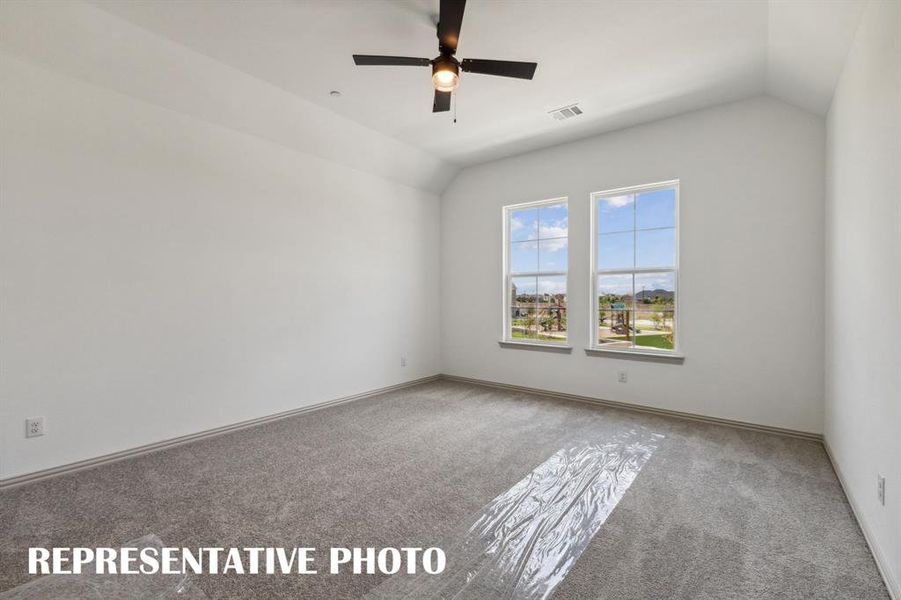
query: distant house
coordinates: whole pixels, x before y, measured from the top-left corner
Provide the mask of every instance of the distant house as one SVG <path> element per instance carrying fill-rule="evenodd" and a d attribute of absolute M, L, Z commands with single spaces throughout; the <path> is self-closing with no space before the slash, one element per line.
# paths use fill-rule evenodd
<path fill-rule="evenodd" d="M 566 294 L 519 294 L 516 285 L 512 283 L 511 288 L 511 314 L 512 318 L 524 318 L 536 314 L 538 308 L 553 315 L 559 320 L 565 318 L 566 308 Z"/>

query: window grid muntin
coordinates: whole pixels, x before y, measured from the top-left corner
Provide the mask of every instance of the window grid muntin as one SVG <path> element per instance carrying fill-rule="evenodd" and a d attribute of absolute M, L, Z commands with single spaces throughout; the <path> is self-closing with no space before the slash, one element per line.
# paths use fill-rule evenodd
<path fill-rule="evenodd" d="M 512 278 L 535 278 L 535 310 L 537 315 L 539 303 L 538 298 L 540 291 L 538 287 L 539 277 L 566 277 L 565 294 L 568 300 L 568 263 L 569 251 L 568 240 L 569 210 L 568 197 L 560 197 L 551 199 L 506 206 L 502 210 L 504 224 L 503 295 L 504 301 L 502 319 L 503 326 L 502 339 L 506 341 L 518 341 L 512 334 L 512 312 L 514 308 L 512 294 Z M 536 251 L 541 241 L 567 239 L 567 270 L 511 272 L 511 244 L 528 242 L 536 244 Z M 541 208 L 559 205 L 566 209 L 567 235 L 542 238 L 540 230 L 541 226 Z M 520 240 L 512 240 L 511 226 L 512 214 L 518 211 L 532 209 L 537 209 L 536 220 L 536 237 L 532 239 Z M 524 338 L 529 343 L 559 346 L 569 342 L 568 305 L 567 300 L 566 312 L 567 316 L 566 337 L 560 342 L 553 342 L 541 340 L 537 338 Z M 540 263 L 540 254 L 536 262 L 536 268 Z"/>
<path fill-rule="evenodd" d="M 592 309 L 590 320 L 591 326 L 590 345 L 592 349 L 613 350 L 599 340 L 600 307 L 599 302 L 598 277 L 605 275 L 632 275 L 631 305 L 630 309 L 633 315 L 637 315 L 637 293 L 635 289 L 636 275 L 657 273 L 673 275 L 673 349 L 653 349 L 657 352 L 672 353 L 679 353 L 680 328 L 678 323 L 679 307 L 679 226 L 680 186 L 679 179 L 657 183 L 634 186 L 592 193 L 590 197 L 591 201 L 591 283 L 590 288 L 592 296 L 590 302 Z M 674 192 L 673 213 L 673 226 L 638 229 L 636 212 L 639 194 L 672 188 Z M 657 229 L 674 229 L 673 266 L 661 267 L 638 267 L 638 232 Z M 597 267 L 600 236 L 633 232 L 632 268 L 614 268 L 602 269 Z M 602 199 L 625 195 L 635 196 L 632 201 L 632 219 L 633 229 L 600 232 L 599 220 L 600 216 L 599 206 Z M 647 352 L 649 347 L 636 345 L 633 331 L 631 345 L 628 349 L 620 351 L 635 352 Z"/>

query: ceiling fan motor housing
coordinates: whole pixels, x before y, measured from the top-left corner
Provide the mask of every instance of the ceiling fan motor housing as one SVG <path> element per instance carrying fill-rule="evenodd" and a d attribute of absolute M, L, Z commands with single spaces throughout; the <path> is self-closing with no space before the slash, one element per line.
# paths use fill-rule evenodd
<path fill-rule="evenodd" d="M 459 70 L 460 64 L 455 57 L 451 55 L 443 54 L 432 60 L 433 74 L 440 70 L 444 70 L 451 71 L 459 75 Z"/>

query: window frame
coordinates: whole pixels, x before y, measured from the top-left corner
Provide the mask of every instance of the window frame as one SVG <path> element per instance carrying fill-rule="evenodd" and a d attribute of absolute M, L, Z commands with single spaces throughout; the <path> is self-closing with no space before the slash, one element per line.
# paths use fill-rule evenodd
<path fill-rule="evenodd" d="M 500 340 L 501 344 L 533 346 L 562 349 L 570 348 L 569 308 L 568 304 L 569 288 L 569 267 L 570 245 L 569 226 L 567 226 L 567 266 L 565 271 L 543 272 L 539 271 L 512 274 L 510 270 L 510 246 L 511 242 L 510 217 L 512 212 L 532 208 L 538 208 L 562 203 L 566 206 L 567 216 L 567 223 L 569 223 L 569 196 L 558 197 L 503 206 L 502 211 L 502 238 L 503 242 L 502 277 L 502 330 Z M 541 276 L 562 276 L 566 278 L 567 300 L 567 318 L 566 341 L 562 343 L 545 341 L 537 339 L 521 339 L 513 338 L 511 334 L 512 322 L 510 312 L 512 306 L 511 289 L 511 281 L 513 277 L 531 277 L 537 278 Z M 537 245 L 541 241 L 540 237 L 535 240 Z"/>
<path fill-rule="evenodd" d="M 681 358 L 681 331 L 680 320 L 681 308 L 680 297 L 681 293 L 680 274 L 680 179 L 674 179 L 652 183 L 622 187 L 594 192 L 590 193 L 590 286 L 590 331 L 588 352 L 609 353 L 624 355 L 640 355 Z M 627 194 L 635 194 L 669 188 L 673 188 L 675 192 L 674 223 L 674 263 L 671 268 L 649 267 L 639 268 L 633 264 L 633 268 L 604 269 L 599 271 L 597 265 L 598 239 L 598 199 L 606 197 Z M 648 348 L 650 347 L 610 348 L 598 342 L 599 317 L 598 300 L 598 277 L 604 275 L 639 275 L 643 273 L 672 273 L 674 284 L 674 301 L 675 309 L 673 319 L 674 336 L 672 349 Z M 632 310 L 635 311 L 636 300 L 633 286 Z M 635 242 L 633 242 L 633 256 L 637 256 Z"/>

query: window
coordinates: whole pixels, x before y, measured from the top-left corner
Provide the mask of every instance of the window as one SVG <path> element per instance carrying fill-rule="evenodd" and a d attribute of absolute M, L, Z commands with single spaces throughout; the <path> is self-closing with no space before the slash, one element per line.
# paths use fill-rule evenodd
<path fill-rule="evenodd" d="M 592 347 L 598 349 L 653 352 L 675 352 L 677 347 L 678 219 L 678 181 L 592 193 L 592 274 L 593 284 Z"/>
<path fill-rule="evenodd" d="M 551 200 L 505 207 L 504 212 L 505 239 L 504 268 L 504 340 L 548 344 L 567 344 L 567 304 L 566 300 L 568 260 L 568 209 L 566 197 Z"/>

